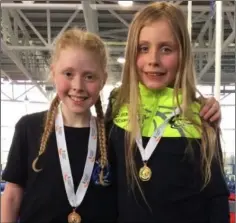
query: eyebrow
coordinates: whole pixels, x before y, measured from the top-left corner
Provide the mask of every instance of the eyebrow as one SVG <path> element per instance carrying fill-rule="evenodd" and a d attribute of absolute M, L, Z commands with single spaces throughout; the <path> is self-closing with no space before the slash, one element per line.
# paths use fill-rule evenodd
<path fill-rule="evenodd" d="M 62 69 L 63 71 L 68 70 L 72 70 L 72 71 L 76 70 L 72 67 L 63 67 Z"/>
<path fill-rule="evenodd" d="M 176 44 L 172 41 L 164 41 L 160 42 L 160 45 L 174 45 Z M 146 40 L 141 40 L 141 42 L 140 40 L 138 44 L 150 44 L 150 42 Z"/>
<path fill-rule="evenodd" d="M 88 69 L 84 69 L 83 68 L 82 73 L 96 73 L 96 69 L 86 68 Z M 61 69 L 64 71 L 68 71 L 66 70 L 72 71 L 73 71 L 73 72 L 77 70 L 78 69 L 74 69 L 73 67 L 66 67 Z"/>
<path fill-rule="evenodd" d="M 144 40 L 142 40 L 137 43 L 139 44 L 149 44 L 151 42 Z"/>

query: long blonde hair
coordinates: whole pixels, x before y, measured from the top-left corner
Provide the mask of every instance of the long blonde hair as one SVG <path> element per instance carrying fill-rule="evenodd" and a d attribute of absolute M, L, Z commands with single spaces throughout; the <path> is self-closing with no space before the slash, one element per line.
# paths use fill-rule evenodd
<path fill-rule="evenodd" d="M 192 122 L 198 128 L 202 135 L 201 142 L 201 168 L 204 179 L 204 183 L 203 188 L 207 185 L 211 177 L 211 165 L 214 155 L 218 160 L 220 156 L 217 148 L 219 147 L 217 137 L 217 129 L 209 125 L 206 121 L 202 120 L 201 126 L 192 119 L 193 116 L 190 105 L 194 102 L 198 101 L 202 106 L 204 102 L 203 96 L 200 100 L 196 98 L 196 93 L 197 93 L 193 57 L 192 58 L 191 44 L 189 36 L 185 17 L 182 11 L 174 4 L 163 2 L 157 2 L 148 5 L 138 13 L 137 13 L 130 26 L 128 36 L 125 55 L 126 62 L 123 68 L 122 80 L 122 84 L 120 88 L 116 93 L 116 98 L 113 109 L 113 119 L 122 105 L 127 104 L 128 108 L 129 122 L 129 131 L 126 132 L 126 165 L 128 180 L 131 180 L 131 185 L 136 182 L 140 189 L 139 181 L 137 177 L 137 171 L 134 159 L 135 145 L 135 139 L 137 132 L 138 134 L 140 124 L 137 117 L 137 113 L 140 114 L 140 97 L 138 85 L 138 72 L 136 66 L 136 62 L 138 51 L 138 45 L 140 32 L 142 28 L 160 19 L 165 19 L 168 21 L 180 48 L 179 57 L 179 66 L 174 85 L 174 92 L 173 99 L 177 102 L 176 106 L 178 106 L 181 110 L 182 115 Z M 181 109 L 180 106 L 179 98 L 177 92 L 181 92 L 182 96 Z"/>
<path fill-rule="evenodd" d="M 71 47 L 81 47 L 92 52 L 96 54 L 105 75 L 106 71 L 107 63 L 108 58 L 107 53 L 105 46 L 103 42 L 97 35 L 75 28 L 68 30 L 62 34 L 62 36 L 56 41 L 55 48 L 52 54 L 52 63 L 56 62 L 60 53 L 62 49 L 65 49 Z M 32 163 L 32 167 L 35 172 L 41 171 L 41 169 L 37 169 L 36 166 L 37 162 L 42 154 L 45 152 L 49 138 L 54 128 L 55 119 L 57 112 L 58 107 L 60 100 L 57 95 L 53 100 L 47 113 L 45 122 L 44 127 L 44 131 L 41 138 L 41 142 L 39 150 L 38 155 Z M 97 115 L 98 137 L 100 152 L 100 161 L 102 170 L 100 180 L 103 184 L 103 179 L 102 177 L 104 168 L 107 164 L 106 135 L 105 132 L 104 115 L 103 111 L 100 96 L 95 105 Z"/>

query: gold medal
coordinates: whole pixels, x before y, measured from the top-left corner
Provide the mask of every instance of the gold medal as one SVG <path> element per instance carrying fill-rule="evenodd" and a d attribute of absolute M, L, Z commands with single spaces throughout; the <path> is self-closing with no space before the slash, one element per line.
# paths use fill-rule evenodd
<path fill-rule="evenodd" d="M 68 215 L 68 223 L 81 223 L 81 217 L 77 212 L 76 214 L 75 210 L 74 208 L 73 212 Z"/>
<path fill-rule="evenodd" d="M 151 169 L 148 167 L 146 163 L 144 163 L 144 166 L 140 168 L 139 174 L 139 178 L 143 181 L 149 181 L 151 177 L 152 173 Z"/>

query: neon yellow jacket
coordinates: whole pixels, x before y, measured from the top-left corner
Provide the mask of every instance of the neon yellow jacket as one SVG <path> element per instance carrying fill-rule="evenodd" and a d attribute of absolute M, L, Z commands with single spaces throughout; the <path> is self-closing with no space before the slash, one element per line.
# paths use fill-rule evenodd
<path fill-rule="evenodd" d="M 143 84 L 139 84 L 141 107 L 142 115 L 142 136 L 151 137 L 156 127 L 160 126 L 168 116 L 173 112 L 176 107 L 176 103 L 173 99 L 173 94 L 174 90 L 171 88 L 165 88 L 161 90 L 153 90 L 147 89 Z M 201 138 L 201 135 L 198 129 L 189 121 L 182 116 L 184 115 L 179 115 L 171 119 L 164 132 L 163 137 L 178 137 L 197 138 Z M 117 115 L 113 121 L 118 127 L 128 130 L 128 112 L 127 105 L 122 106 Z M 191 107 L 194 115 L 193 119 L 199 124 L 201 123 L 199 114 L 200 112 L 200 105 L 196 102 L 191 105 Z M 180 93 L 178 96 L 181 105 L 182 97 Z"/>

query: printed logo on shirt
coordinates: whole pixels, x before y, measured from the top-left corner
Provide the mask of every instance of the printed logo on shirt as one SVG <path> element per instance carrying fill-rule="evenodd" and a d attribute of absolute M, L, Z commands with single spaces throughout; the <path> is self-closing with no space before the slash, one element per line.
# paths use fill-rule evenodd
<path fill-rule="evenodd" d="M 142 123 L 146 120 L 150 118 L 152 115 L 152 113 L 149 109 L 145 108 L 144 109 L 144 114 L 142 116 Z"/>
<path fill-rule="evenodd" d="M 170 119 L 169 123 L 171 127 L 171 128 L 175 129 L 182 128 L 187 125 L 191 125 L 192 123 L 190 121 L 183 117 L 179 115 L 177 115 Z"/>

